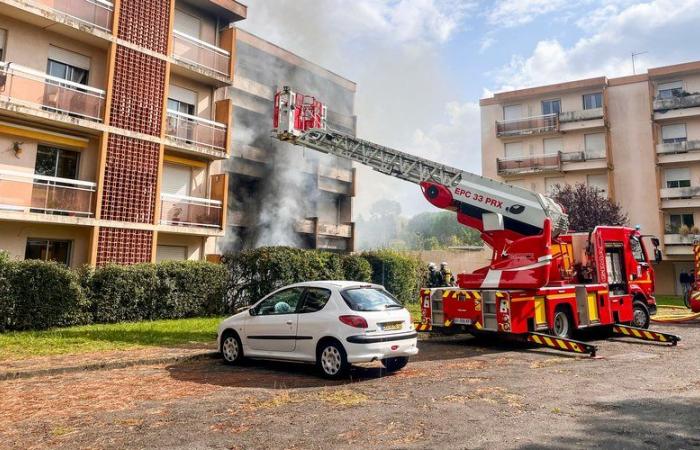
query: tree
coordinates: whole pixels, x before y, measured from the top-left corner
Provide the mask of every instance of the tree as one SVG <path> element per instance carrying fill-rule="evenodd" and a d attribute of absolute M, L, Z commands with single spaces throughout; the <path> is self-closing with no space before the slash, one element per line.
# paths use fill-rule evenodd
<path fill-rule="evenodd" d="M 569 217 L 569 230 L 580 232 L 587 232 L 593 230 L 596 226 L 603 225 L 619 226 L 628 224 L 628 217 L 619 204 L 614 202 L 604 195 L 603 191 L 596 187 L 579 183 L 574 186 L 568 185 L 557 185 L 551 197 L 565 209 Z"/>
<path fill-rule="evenodd" d="M 458 222 L 455 213 L 446 211 L 440 212 L 429 212 L 418 214 L 409 220 L 403 233 L 406 241 L 412 242 L 411 247 L 416 249 L 431 250 L 452 246 L 465 245 L 478 246 L 482 245 L 479 232 L 463 225 Z"/>

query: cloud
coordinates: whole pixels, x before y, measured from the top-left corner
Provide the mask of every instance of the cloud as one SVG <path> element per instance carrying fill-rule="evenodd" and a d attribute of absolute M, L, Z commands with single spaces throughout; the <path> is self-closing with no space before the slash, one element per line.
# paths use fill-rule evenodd
<path fill-rule="evenodd" d="M 489 24 L 508 28 L 523 25 L 533 21 L 539 16 L 551 13 L 574 4 L 566 0 L 498 0 L 491 9 L 487 10 L 485 14 Z"/>
<path fill-rule="evenodd" d="M 650 67 L 687 61 L 700 58 L 700 47 L 690 44 L 697 41 L 696 27 L 700 16 L 700 0 L 656 0 L 633 4 L 629 2 L 615 3 L 604 2 L 576 22 L 585 35 L 568 48 L 556 39 L 545 39 L 537 42 L 530 56 L 513 55 L 509 63 L 490 73 L 495 81 L 495 90 L 506 90 L 604 75 L 612 77 L 632 74 L 631 51 L 648 51 L 635 60 L 638 73 Z"/>
<path fill-rule="evenodd" d="M 482 54 L 488 49 L 494 45 L 497 41 L 496 39 L 491 36 L 487 35 L 480 41 L 479 53 Z"/>

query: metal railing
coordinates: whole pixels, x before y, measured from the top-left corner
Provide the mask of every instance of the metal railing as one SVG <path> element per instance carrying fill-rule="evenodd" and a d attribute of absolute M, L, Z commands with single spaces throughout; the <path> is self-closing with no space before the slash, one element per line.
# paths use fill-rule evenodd
<path fill-rule="evenodd" d="M 173 29 L 173 57 L 177 59 L 209 69 L 226 76 L 230 75 L 230 65 L 231 57 L 230 52 Z"/>
<path fill-rule="evenodd" d="M 214 200 L 201 198 L 162 193 L 161 196 L 161 214 L 160 223 L 166 225 L 214 228 L 221 228 L 222 222 L 222 202 L 218 200 Z"/>
<path fill-rule="evenodd" d="M 90 217 L 94 216 L 94 205 L 93 200 L 96 189 L 96 183 L 86 181 L 62 178 L 8 170 L 0 170 L 0 210 L 6 210 L 28 212 L 35 212 L 73 216 Z"/>
<path fill-rule="evenodd" d="M 657 144 L 656 149 L 658 154 L 685 153 L 689 151 L 693 151 L 700 150 L 700 140 L 690 140 L 692 141 L 687 141 L 671 143 L 663 143 Z"/>
<path fill-rule="evenodd" d="M 496 130 L 497 136 L 511 136 L 553 132 L 559 130 L 559 117 L 557 113 L 538 116 L 534 116 L 520 119 L 505 120 L 496 122 Z"/>
<path fill-rule="evenodd" d="M 227 125 L 176 111 L 167 110 L 167 122 L 166 135 L 181 142 L 188 144 L 208 147 L 216 150 L 225 151 L 227 131 Z"/>
<path fill-rule="evenodd" d="M 66 15 L 77 20 L 94 26 L 103 30 L 111 32 L 112 28 L 113 16 L 114 7 L 112 3 L 104 0 L 34 0 L 38 3 L 58 12 Z"/>
<path fill-rule="evenodd" d="M 32 107 L 39 107 L 44 110 L 61 113 L 94 121 L 101 122 L 103 107 L 105 99 L 105 91 L 85 85 L 45 74 L 36 70 L 13 63 L 0 62 L 0 98 L 12 102 L 26 105 Z"/>

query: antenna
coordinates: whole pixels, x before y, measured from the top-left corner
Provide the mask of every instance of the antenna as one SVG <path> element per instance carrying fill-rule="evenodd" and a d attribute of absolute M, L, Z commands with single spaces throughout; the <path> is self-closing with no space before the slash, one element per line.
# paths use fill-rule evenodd
<path fill-rule="evenodd" d="M 633 74 L 636 74 L 635 62 L 635 58 L 636 56 L 648 53 L 648 51 L 636 52 L 632 51 L 634 52 L 631 53 L 632 61 Z"/>

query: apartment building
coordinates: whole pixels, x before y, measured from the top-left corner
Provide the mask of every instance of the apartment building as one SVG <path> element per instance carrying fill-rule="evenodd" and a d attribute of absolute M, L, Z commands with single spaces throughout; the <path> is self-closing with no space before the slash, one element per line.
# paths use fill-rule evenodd
<path fill-rule="evenodd" d="M 650 69 L 644 74 L 615 78 L 600 77 L 500 93 L 481 101 L 483 175 L 546 194 L 556 185 L 582 183 L 598 187 L 623 207 L 632 226 L 639 225 L 644 233 L 661 237 L 665 259 L 657 268 L 657 293 L 677 294 L 682 291 L 677 276 L 693 267 L 692 243 L 700 222 L 700 61 Z"/>
<path fill-rule="evenodd" d="M 328 106 L 328 127 L 354 135 L 356 131 L 356 118 L 354 114 L 354 103 L 356 84 L 263 39 L 239 29 L 237 33 L 237 55 L 234 84 L 228 89 L 233 106 L 233 153 L 223 166 L 230 178 L 228 223 L 226 239 L 219 239 L 219 250 L 226 251 L 263 245 L 292 243 L 298 247 L 340 251 L 354 251 L 354 225 L 352 221 L 352 204 L 355 193 L 355 172 L 350 161 L 279 142 L 271 137 L 274 93 L 286 84 L 298 92 L 318 98 Z M 282 235 L 269 237 L 265 234 Z"/>
<path fill-rule="evenodd" d="M 228 174 L 220 171 L 218 162 L 231 154 L 230 134 L 232 105 L 225 92 L 234 80 L 236 31 L 232 24 L 246 18 L 246 7 L 234 0 L 0 0 L 0 247 L 15 257 L 54 260 L 69 265 L 148 262 L 166 259 L 200 259 L 215 251 L 215 238 L 225 236 Z"/>

